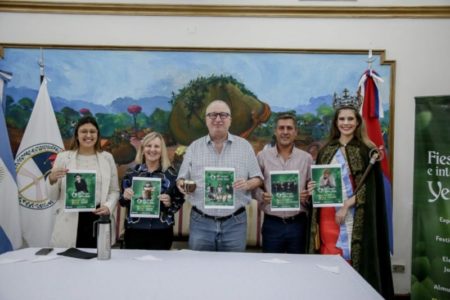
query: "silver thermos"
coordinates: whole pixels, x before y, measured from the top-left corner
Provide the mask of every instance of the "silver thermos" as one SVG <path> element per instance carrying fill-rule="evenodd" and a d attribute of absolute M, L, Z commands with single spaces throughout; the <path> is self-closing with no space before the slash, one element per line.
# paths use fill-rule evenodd
<path fill-rule="evenodd" d="M 111 257 L 111 221 L 108 215 L 103 215 L 96 221 L 97 225 L 97 260 L 109 260 Z"/>

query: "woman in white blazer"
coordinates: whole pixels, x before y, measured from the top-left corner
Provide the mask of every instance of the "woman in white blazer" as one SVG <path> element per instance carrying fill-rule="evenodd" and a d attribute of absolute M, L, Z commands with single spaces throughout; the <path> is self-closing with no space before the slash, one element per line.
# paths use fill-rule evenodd
<path fill-rule="evenodd" d="M 100 139 L 100 133 L 98 125 L 94 117 L 90 116 L 85 116 L 80 119 L 75 127 L 71 150 L 62 152 L 58 154 L 51 172 L 47 178 L 47 190 L 51 199 L 57 199 L 54 209 L 56 216 L 51 241 L 51 246 L 66 248 L 73 247 L 92 248 L 96 248 L 96 240 L 93 235 L 94 231 L 94 223 L 100 215 L 110 215 L 112 226 L 112 244 L 115 244 L 115 211 L 119 195 L 119 190 L 117 170 L 113 157 L 110 153 L 101 150 Z M 97 172 L 95 197 L 96 201 L 96 209 L 92 212 L 66 212 L 64 208 L 66 185 L 65 175 L 70 170 L 93 170 Z"/>

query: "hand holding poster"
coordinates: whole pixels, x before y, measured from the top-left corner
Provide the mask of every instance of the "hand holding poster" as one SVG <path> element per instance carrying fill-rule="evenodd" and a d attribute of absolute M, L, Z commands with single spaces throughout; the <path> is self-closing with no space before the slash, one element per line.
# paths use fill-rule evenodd
<path fill-rule="evenodd" d="M 316 184 L 312 195 L 313 207 L 334 207 L 343 206 L 343 194 L 341 176 L 341 166 L 338 164 L 331 164 L 327 165 L 312 165 L 312 179 Z"/>
<path fill-rule="evenodd" d="M 96 184 L 96 171 L 86 170 L 70 170 L 66 175 L 66 188 L 65 211 L 77 212 L 86 211 L 94 211 L 96 204 L 95 198 Z"/>
<path fill-rule="evenodd" d="M 271 192 L 272 196 L 271 207 L 271 211 L 296 211 L 300 210 L 299 191 L 299 171 L 270 171 L 271 183 Z"/>
<path fill-rule="evenodd" d="M 233 183 L 235 179 L 235 168 L 210 168 L 206 167 L 205 170 L 205 187 L 204 204 L 205 208 L 234 209 L 235 205 L 235 199 L 234 194 Z"/>
<path fill-rule="evenodd" d="M 134 194 L 131 200 L 130 207 L 130 217 L 151 218 L 159 218 L 160 214 L 160 202 L 159 197 L 161 193 L 161 178 L 133 177 L 132 187 Z"/>

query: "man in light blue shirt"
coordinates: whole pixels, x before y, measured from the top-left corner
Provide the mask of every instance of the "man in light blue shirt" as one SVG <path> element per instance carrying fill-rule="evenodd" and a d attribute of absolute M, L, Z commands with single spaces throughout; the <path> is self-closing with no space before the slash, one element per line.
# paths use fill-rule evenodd
<path fill-rule="evenodd" d="M 251 201 L 251 191 L 262 184 L 263 177 L 261 172 L 253 149 L 249 142 L 242 138 L 231 134 L 228 131 L 231 125 L 231 113 L 228 104 L 221 100 L 213 100 L 206 109 L 206 123 L 209 134 L 194 141 L 187 149 L 178 175 L 177 184 L 180 191 L 185 194 L 184 185 L 184 180 L 191 180 L 195 182 L 197 187 L 195 191 L 187 196 L 187 200 L 192 204 L 190 220 L 189 248 L 193 250 L 216 251 L 245 251 L 247 231 L 247 218 L 244 207 Z M 233 208 L 205 208 L 205 168 L 230 168 L 234 169 L 236 179 L 233 184 L 235 202 Z"/>

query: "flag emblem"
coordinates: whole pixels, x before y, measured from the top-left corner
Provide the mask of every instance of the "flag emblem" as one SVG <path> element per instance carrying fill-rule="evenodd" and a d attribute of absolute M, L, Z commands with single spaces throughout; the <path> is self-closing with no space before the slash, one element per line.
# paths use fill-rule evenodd
<path fill-rule="evenodd" d="M 50 143 L 40 143 L 25 149 L 17 155 L 15 162 L 17 173 L 17 181 L 19 192 L 19 204 L 24 207 L 39 210 L 48 208 L 54 205 L 55 200 L 49 199 L 46 192 L 45 179 L 50 172 L 52 167 L 52 159 L 55 155 L 63 150 L 61 147 Z"/>

